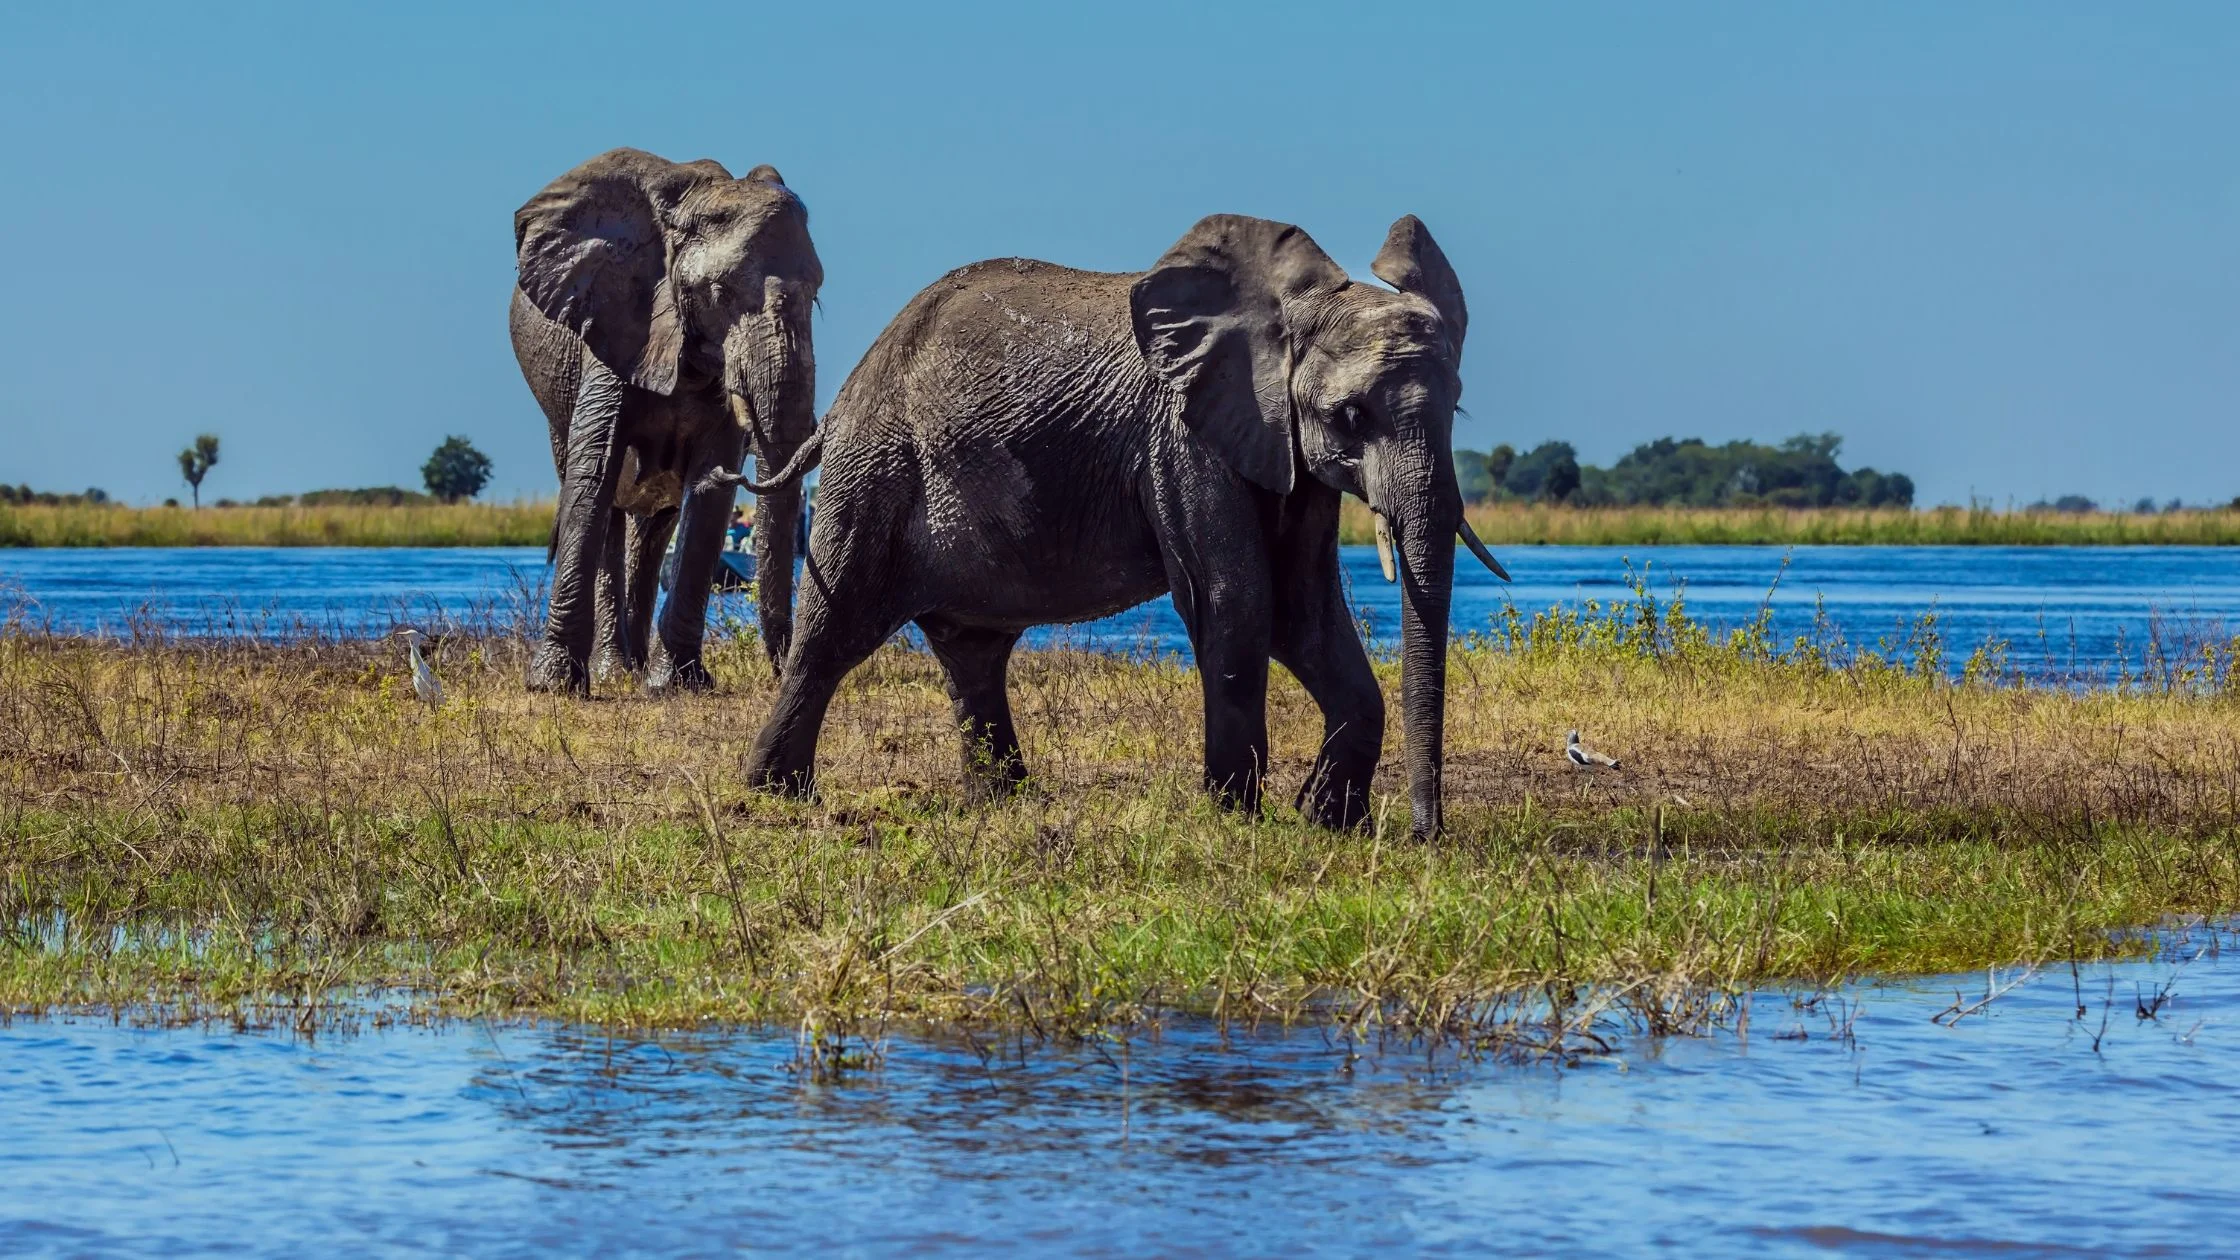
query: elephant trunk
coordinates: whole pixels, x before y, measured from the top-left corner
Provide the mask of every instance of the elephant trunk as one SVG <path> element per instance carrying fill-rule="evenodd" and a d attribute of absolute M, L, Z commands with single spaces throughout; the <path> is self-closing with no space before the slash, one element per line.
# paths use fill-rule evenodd
<path fill-rule="evenodd" d="M 751 373 L 752 423 L 749 428 L 758 479 L 768 480 L 789 463 L 814 431 L 815 363 L 809 338 L 807 299 L 778 287 L 774 279 L 767 292 Z M 764 648 L 775 670 L 781 671 L 791 642 L 794 571 L 803 505 L 803 488 L 798 479 L 759 496 L 753 533 L 757 577 L 758 619 Z"/>
<path fill-rule="evenodd" d="M 1412 833 L 1421 840 L 1436 836 L 1442 824 L 1443 729 L 1449 620 L 1456 530 L 1451 521 L 1436 522 L 1420 518 L 1401 524 L 1403 701 L 1406 759 L 1413 812 Z"/>
<path fill-rule="evenodd" d="M 1449 625 L 1457 531 L 1462 519 L 1460 495 L 1450 467 L 1435 457 L 1422 462 L 1405 481 L 1376 496 L 1380 514 L 1392 535 L 1401 593 L 1402 700 L 1405 753 L 1413 815 L 1411 834 L 1420 840 L 1436 837 L 1442 824 L 1443 735 Z"/>

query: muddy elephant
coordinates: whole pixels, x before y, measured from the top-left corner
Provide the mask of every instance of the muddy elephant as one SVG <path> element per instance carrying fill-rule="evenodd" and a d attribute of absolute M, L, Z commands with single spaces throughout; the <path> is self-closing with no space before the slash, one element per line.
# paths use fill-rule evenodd
<path fill-rule="evenodd" d="M 736 179 L 714 160 L 674 163 L 641 151 L 620 148 L 591 159 L 553 181 L 515 213 L 518 277 L 509 318 L 520 369 L 547 418 L 561 486 L 552 541 L 553 574 L 546 626 L 528 671 L 532 689 L 583 693 L 594 664 L 645 671 L 650 688 L 702 688 L 710 683 L 701 655 L 710 583 L 736 491 L 704 479 L 751 451 L 763 469 L 784 465 L 814 432 L 814 361 L 809 320 L 823 277 L 802 202 L 769 165 Z M 755 536 L 762 641 L 774 666 L 785 658 L 790 634 L 798 484 L 774 488 L 759 505 Z M 660 563 L 674 529 L 679 575 L 655 628 L 651 625 Z"/>
<path fill-rule="evenodd" d="M 1265 694 L 1271 657 L 1296 674 L 1325 716 L 1324 737 L 1296 801 L 1309 820 L 1337 828 L 1362 824 L 1384 731 L 1383 700 L 1344 598 L 1337 542 L 1341 494 L 1357 495 L 1374 510 L 1387 571 L 1403 585 L 1403 709 L 1415 835 L 1440 829 L 1444 685 L 1455 538 L 1502 572 L 1465 524 L 1450 446 L 1467 312 L 1459 279 L 1423 224 L 1411 215 L 1394 224 L 1371 270 L 1392 288 L 1353 281 L 1299 228 L 1258 219 L 1218 215 L 1201 221 L 1143 274 L 1090 273 L 1018 258 L 983 262 L 952 273 L 919 294 L 886 329 L 848 380 L 804 454 L 823 468 L 798 624 L 776 705 L 750 752 L 749 779 L 780 791 L 810 791 L 820 724 L 840 678 L 905 623 L 916 622 L 941 665 L 966 743 L 967 780 L 982 792 L 1003 792 L 1025 775 L 1005 690 L 1008 655 L 1027 626 L 1101 618 L 1168 591 L 1191 639 L 1204 694 L 1204 783 L 1225 804 L 1257 809 L 1268 752 Z"/>

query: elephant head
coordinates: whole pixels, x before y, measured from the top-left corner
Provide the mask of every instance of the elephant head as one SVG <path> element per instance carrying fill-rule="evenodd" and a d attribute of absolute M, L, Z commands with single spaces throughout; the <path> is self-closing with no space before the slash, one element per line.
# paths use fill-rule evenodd
<path fill-rule="evenodd" d="M 773 168 L 764 164 L 738 180 L 712 159 L 677 164 L 638 150 L 617 149 L 592 159 L 552 182 L 514 215 L 520 290 L 548 318 L 573 330 L 596 359 L 629 385 L 663 396 L 719 389 L 757 458 L 772 467 L 785 463 L 814 430 L 815 372 L 809 318 L 824 275 L 808 231 L 806 208 Z M 788 608 L 799 490 L 763 504 L 761 534 L 784 550 L 764 591 L 765 636 L 782 653 L 785 617 L 770 625 L 773 586 L 780 611 Z"/>
<path fill-rule="evenodd" d="M 1179 394 L 1179 419 L 1248 481 L 1278 494 L 1292 493 L 1300 473 L 1366 501 L 1376 516 L 1381 556 L 1403 586 L 1402 655 L 1406 757 L 1417 834 L 1432 834 L 1440 824 L 1444 689 L 1454 542 L 1459 533 L 1497 574 L 1502 572 L 1465 523 L 1450 441 L 1460 391 L 1459 364 L 1468 317 L 1459 280 L 1425 226 L 1412 215 L 1395 222 L 1371 270 L 1391 288 L 1353 282 L 1303 231 L 1289 225 L 1236 216 L 1212 216 L 1199 223 L 1132 287 L 1131 310 L 1135 339 L 1148 364 Z"/>

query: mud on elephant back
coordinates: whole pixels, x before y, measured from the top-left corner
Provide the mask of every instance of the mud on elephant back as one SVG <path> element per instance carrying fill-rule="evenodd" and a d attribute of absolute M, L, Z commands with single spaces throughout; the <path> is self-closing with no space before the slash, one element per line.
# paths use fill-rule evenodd
<path fill-rule="evenodd" d="M 1391 288 L 1353 281 L 1300 229 L 1238 215 L 1202 219 L 1146 273 L 1089 273 L 1022 259 L 992 260 L 955 271 L 919 294 L 889 325 L 846 382 L 818 434 L 824 466 L 798 625 L 774 709 L 749 755 L 749 779 L 784 792 L 811 791 L 818 732 L 839 680 L 905 623 L 916 622 L 943 668 L 963 742 L 966 779 L 980 795 L 1008 790 L 1027 774 L 1005 691 L 1008 657 L 1026 627 L 1102 617 L 1168 591 L 1190 636 L 1204 695 L 1204 783 L 1225 804 L 1257 810 L 1269 754 L 1265 693 L 1271 659 L 1297 675 L 1324 714 L 1324 735 L 1296 802 L 1309 820 L 1337 828 L 1364 824 L 1384 732 L 1383 699 L 1344 597 L 1337 545 L 1340 496 L 1352 493 L 1374 509 L 1392 576 L 1402 584 L 1403 720 L 1415 835 L 1439 831 L 1448 614 L 1457 534 L 1500 573 L 1464 521 L 1450 445 L 1467 311 L 1453 267 L 1413 215 L 1394 223 L 1372 270 Z"/>
<path fill-rule="evenodd" d="M 710 686 L 702 655 L 710 584 L 737 491 L 712 474 L 752 453 L 764 472 L 792 463 L 814 434 L 815 370 L 809 320 L 823 277 L 803 204 L 769 165 L 736 179 L 712 159 L 677 164 L 638 150 L 618 149 L 592 159 L 554 180 L 515 213 L 518 276 L 509 324 L 519 366 L 548 421 L 560 489 L 551 549 L 552 581 L 546 623 L 527 676 L 532 689 L 585 694 L 594 672 L 642 672 L 653 690 Z M 757 508 L 760 636 L 775 668 L 788 652 L 800 485 L 795 481 L 772 487 Z M 674 531 L 678 577 L 654 624 L 659 567 Z"/>

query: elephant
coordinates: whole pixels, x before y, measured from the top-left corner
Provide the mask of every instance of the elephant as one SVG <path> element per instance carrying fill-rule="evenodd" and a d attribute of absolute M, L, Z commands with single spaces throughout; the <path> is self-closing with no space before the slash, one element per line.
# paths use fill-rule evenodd
<path fill-rule="evenodd" d="M 706 478 L 751 450 L 761 468 L 788 463 L 814 432 L 815 367 L 809 319 L 824 277 L 802 201 L 767 164 L 738 179 L 712 159 L 677 164 L 634 149 L 616 149 L 579 165 L 537 192 L 515 215 L 518 276 L 508 320 L 519 367 L 546 418 L 561 486 L 551 545 L 553 576 L 545 630 L 528 669 L 531 689 L 586 693 L 596 647 L 600 663 L 646 672 L 650 689 L 704 689 L 711 681 L 701 656 L 709 590 L 736 491 Z M 762 642 L 775 669 L 788 653 L 800 486 L 773 486 L 759 506 L 755 540 Z M 673 529 L 678 537 L 677 576 L 655 634 L 652 619 L 658 572 Z"/>
<path fill-rule="evenodd" d="M 1403 587 L 1402 651 L 1406 762 L 1416 837 L 1440 832 L 1446 652 L 1456 536 L 1505 581 L 1507 575 L 1466 524 L 1450 446 L 1467 312 L 1459 279 L 1424 224 L 1412 215 L 1394 223 L 1371 271 L 1390 288 L 1354 281 L 1296 226 L 1221 214 L 1201 220 L 1145 273 L 1092 273 L 1024 259 L 986 260 L 951 273 L 912 299 L 854 369 L 797 464 L 823 466 L 797 630 L 775 702 L 745 764 L 751 784 L 793 795 L 813 791 L 817 735 L 838 681 L 902 626 L 914 621 L 941 667 L 966 748 L 967 789 L 980 800 L 1014 789 L 1026 775 L 1005 689 L 1008 658 L 1026 627 L 1099 618 L 1167 592 L 1187 630 L 1202 684 L 1204 786 L 1224 805 L 1257 812 L 1268 755 L 1266 688 L 1271 658 L 1297 676 L 1324 716 L 1324 739 L 1295 803 L 1311 823 L 1342 829 L 1363 826 L 1384 730 L 1383 699 L 1345 600 L 1337 543 L 1341 494 L 1362 498 L 1375 513 L 1381 558 Z"/>

